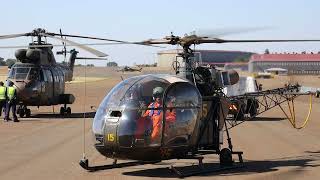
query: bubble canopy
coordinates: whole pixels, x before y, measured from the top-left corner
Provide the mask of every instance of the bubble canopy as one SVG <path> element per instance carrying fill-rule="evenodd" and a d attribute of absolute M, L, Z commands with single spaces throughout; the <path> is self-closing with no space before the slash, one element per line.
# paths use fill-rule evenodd
<path fill-rule="evenodd" d="M 105 137 L 108 133 L 117 136 L 109 142 L 105 139 L 105 143 L 112 145 L 117 145 L 125 147 L 141 146 L 156 145 L 162 142 L 171 143 L 187 143 L 195 127 L 197 118 L 200 116 L 201 97 L 196 87 L 184 79 L 171 75 L 142 75 L 126 79 L 121 82 L 112 89 L 103 100 L 97 110 L 93 123 L 93 133 L 97 136 L 101 136 Z"/>

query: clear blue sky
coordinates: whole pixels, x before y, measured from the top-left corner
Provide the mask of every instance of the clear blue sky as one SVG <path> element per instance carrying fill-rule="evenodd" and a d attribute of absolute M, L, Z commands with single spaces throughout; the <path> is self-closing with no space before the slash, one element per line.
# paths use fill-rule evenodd
<path fill-rule="evenodd" d="M 44 28 L 51 32 L 58 32 L 61 27 L 64 33 L 86 35 L 132 41 L 139 41 L 151 38 L 159 38 L 169 35 L 172 30 L 177 36 L 198 29 L 240 28 L 249 27 L 272 27 L 267 30 L 222 37 L 228 39 L 288 39 L 315 38 L 320 39 L 319 9 L 320 1 L 314 0 L 305 1 L 293 0 L 277 0 L 259 1 L 247 0 L 235 1 L 227 0 L 223 1 L 219 0 L 194 1 L 182 0 L 164 0 L 158 1 L 144 0 L 128 1 L 78 0 L 49 0 L 45 1 L 37 0 L 31 1 L 12 0 L 1 2 L 1 19 L 0 34 L 6 34 L 28 32 L 38 27 Z M 158 51 L 163 49 L 130 45 L 118 45 L 116 46 L 95 46 L 95 48 L 110 55 L 109 59 L 120 64 L 147 63 L 153 62 Z M 217 49 L 262 52 L 267 48 L 276 52 L 287 51 L 319 51 L 320 47 L 320 43 L 268 43 L 209 45 L 202 45 L 196 48 L 201 49 Z M 14 40 L 0 40 L 0 46 L 13 45 L 24 45 L 29 42 L 31 38 L 19 38 Z M 14 56 L 14 49 L 1 49 L 0 57 L 9 58 Z M 81 56 L 94 56 L 80 50 Z M 87 43 L 87 40 L 71 39 L 81 43 Z M 55 44 L 60 43 L 55 41 L 49 41 Z M 107 62 L 100 62 L 104 66 Z M 171 46 L 167 48 L 176 48 Z"/>

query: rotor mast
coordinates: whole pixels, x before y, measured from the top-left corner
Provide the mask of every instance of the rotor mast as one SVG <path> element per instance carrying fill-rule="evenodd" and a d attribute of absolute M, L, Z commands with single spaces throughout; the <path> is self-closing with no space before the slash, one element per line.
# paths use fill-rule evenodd
<path fill-rule="evenodd" d="M 179 53 L 179 56 L 181 56 L 183 61 L 183 66 L 179 68 L 182 68 L 181 72 L 177 67 L 176 70 L 176 74 L 187 79 L 191 82 L 194 82 L 193 69 L 193 63 L 191 58 L 194 57 L 194 52 L 190 47 L 191 45 L 195 43 L 195 39 L 191 36 L 190 36 L 187 38 L 182 38 L 178 36 L 174 36 L 172 32 L 171 31 L 171 35 L 164 38 L 168 41 L 168 44 L 175 45 L 179 44 L 182 48 L 182 53 Z"/>
<path fill-rule="evenodd" d="M 182 68 L 182 72 L 184 72 L 180 75 L 183 76 L 191 82 L 193 82 L 194 81 L 192 73 L 193 73 L 193 68 L 195 67 L 192 67 L 192 59 L 190 58 L 194 57 L 194 53 L 192 49 L 190 48 L 190 44 L 181 44 L 182 48 L 183 48 L 183 52 L 180 54 L 183 60 L 184 64 L 184 66 Z M 176 74 L 178 74 L 180 73 L 178 69 L 176 69 Z"/>

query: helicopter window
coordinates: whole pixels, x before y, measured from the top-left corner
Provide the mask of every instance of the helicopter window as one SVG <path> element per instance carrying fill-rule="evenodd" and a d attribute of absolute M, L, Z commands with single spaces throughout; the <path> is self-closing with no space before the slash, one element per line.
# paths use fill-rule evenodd
<path fill-rule="evenodd" d="M 169 86 L 169 82 L 161 78 L 150 75 L 138 81 L 127 90 L 125 95 L 121 102 L 124 108 L 122 112 L 121 126 L 119 128 L 119 137 L 124 136 L 132 135 L 136 146 L 156 146 L 160 145 L 160 141 L 162 136 L 162 126 L 161 124 L 163 116 L 162 101 L 165 89 Z M 130 144 L 131 140 L 126 141 L 125 138 L 121 142 L 121 137 L 119 141 L 121 145 Z M 128 143 L 123 143 L 125 141 Z"/>
<path fill-rule="evenodd" d="M 15 71 L 16 69 L 15 68 L 11 68 L 10 72 L 9 73 L 8 78 L 13 78 L 11 79 L 15 78 Z"/>
<path fill-rule="evenodd" d="M 38 80 L 39 78 L 39 73 L 38 69 L 35 68 L 31 68 L 30 72 L 29 73 L 28 79 L 31 80 Z"/>
<path fill-rule="evenodd" d="M 121 117 L 122 114 L 121 111 L 111 111 L 110 116 L 113 117 Z"/>
<path fill-rule="evenodd" d="M 103 131 L 104 121 L 107 116 L 107 112 L 109 112 L 110 108 L 114 107 L 118 107 L 120 103 L 120 97 L 123 97 L 128 88 L 130 87 L 138 81 L 141 80 L 141 77 L 133 77 L 125 80 L 120 83 L 113 88 L 103 100 L 99 106 L 99 107 L 94 118 L 93 127 L 93 132 L 96 134 L 103 134 Z"/>
<path fill-rule="evenodd" d="M 190 137 L 195 127 L 197 119 L 200 115 L 201 99 L 200 95 L 197 89 L 192 85 L 188 83 L 177 83 L 169 88 L 165 98 L 165 103 L 166 107 L 165 114 L 164 140 L 165 144 L 169 146 L 176 145 L 182 145 L 188 143 Z"/>
<path fill-rule="evenodd" d="M 136 100 L 149 104 L 154 101 L 153 93 L 153 89 L 157 87 L 161 87 L 164 91 L 168 85 L 168 82 L 164 80 L 154 77 L 147 77 L 136 83 L 128 89 L 124 97 L 124 100 Z"/>
<path fill-rule="evenodd" d="M 46 82 L 48 81 L 47 77 L 45 73 L 45 70 L 40 70 L 40 80 L 42 80 Z"/>
<path fill-rule="evenodd" d="M 29 72 L 30 68 L 26 67 L 16 68 L 17 67 L 13 68 L 12 67 L 12 72 L 11 77 L 17 79 L 26 79 Z"/>
<path fill-rule="evenodd" d="M 45 70 L 47 78 L 49 82 L 53 82 L 52 74 L 50 70 Z"/>
<path fill-rule="evenodd" d="M 60 68 L 58 71 L 60 81 L 63 82 L 64 80 L 64 75 L 62 71 L 61 70 Z"/>
<path fill-rule="evenodd" d="M 52 70 L 52 71 L 54 82 L 57 82 L 55 83 L 59 82 L 59 79 L 57 73 L 55 69 Z"/>

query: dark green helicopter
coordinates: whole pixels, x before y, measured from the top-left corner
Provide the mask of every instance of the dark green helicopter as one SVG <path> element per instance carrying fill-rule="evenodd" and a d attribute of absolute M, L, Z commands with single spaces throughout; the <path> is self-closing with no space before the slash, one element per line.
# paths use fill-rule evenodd
<path fill-rule="evenodd" d="M 198 159 L 200 170 L 192 173 L 182 173 L 171 165 L 171 169 L 180 176 L 185 176 L 212 171 L 212 169 L 203 168 L 202 160 L 204 154 L 218 154 L 220 158 L 220 170 L 243 166 L 242 151 L 234 151 L 229 133 L 229 129 L 270 109 L 279 106 L 284 102 L 289 101 L 305 93 L 299 91 L 300 85 L 291 85 L 281 88 L 252 92 L 229 97 L 222 91 L 226 86 L 230 86 L 239 82 L 239 74 L 235 71 L 222 71 L 206 65 L 204 66 L 194 61 L 194 51 L 189 46 L 206 43 L 235 43 L 258 42 L 285 42 L 316 41 L 320 40 L 230 40 L 193 34 L 181 37 L 172 35 L 161 39 L 150 39 L 139 44 L 156 45 L 160 44 L 179 45 L 184 49 L 178 56 L 183 60 L 174 62 L 175 75 L 165 74 L 155 74 L 135 76 L 122 81 L 111 90 L 105 97 L 98 108 L 93 121 L 92 129 L 95 140 L 95 147 L 103 156 L 114 159 L 114 164 L 101 166 L 90 166 L 88 160 L 85 156 L 80 162 L 81 167 L 90 171 L 123 167 L 140 164 L 157 162 L 170 159 Z M 117 164 L 117 159 L 123 159 L 136 160 L 136 163 L 125 163 Z M 238 155 L 239 163 L 235 163 L 232 154 Z M 227 137 L 227 147 L 223 145 L 225 133 Z M 156 91 L 160 89 L 161 93 Z"/>
<path fill-rule="evenodd" d="M 101 52 L 86 46 L 66 39 L 66 37 L 71 37 L 91 39 L 97 39 L 92 37 L 63 34 L 60 29 L 60 33 L 50 33 L 43 29 L 38 28 L 29 33 L 5 35 L 0 36 L 0 40 L 26 36 L 27 37 L 37 38 L 29 44 L 26 49 L 20 49 L 16 50 L 15 55 L 18 61 L 11 68 L 9 72 L 7 81 L 13 82 L 17 90 L 19 105 L 17 112 L 21 117 L 30 117 L 31 113 L 30 109 L 26 108 L 29 106 L 48 106 L 61 104 L 65 106 L 60 107 L 60 114 L 71 114 L 71 107 L 67 107 L 67 104 L 71 104 L 75 101 L 75 97 L 71 94 L 65 94 L 65 82 L 72 81 L 74 64 L 76 59 L 104 59 L 107 54 Z M 58 40 L 63 42 L 63 50 L 56 53 L 59 54 L 63 54 L 66 59 L 66 53 L 70 54 L 68 63 L 64 65 L 57 63 L 52 50 L 54 46 L 60 46 L 62 45 L 53 45 L 46 42 L 46 37 Z M 74 49 L 70 51 L 66 51 L 66 44 L 76 46 L 93 54 L 102 58 L 91 58 L 77 57 L 78 52 Z M 1 47 L 4 48 L 16 48 L 20 46 L 14 46 L 12 47 Z M 102 39 L 104 40 L 113 41 L 109 39 Z"/>

